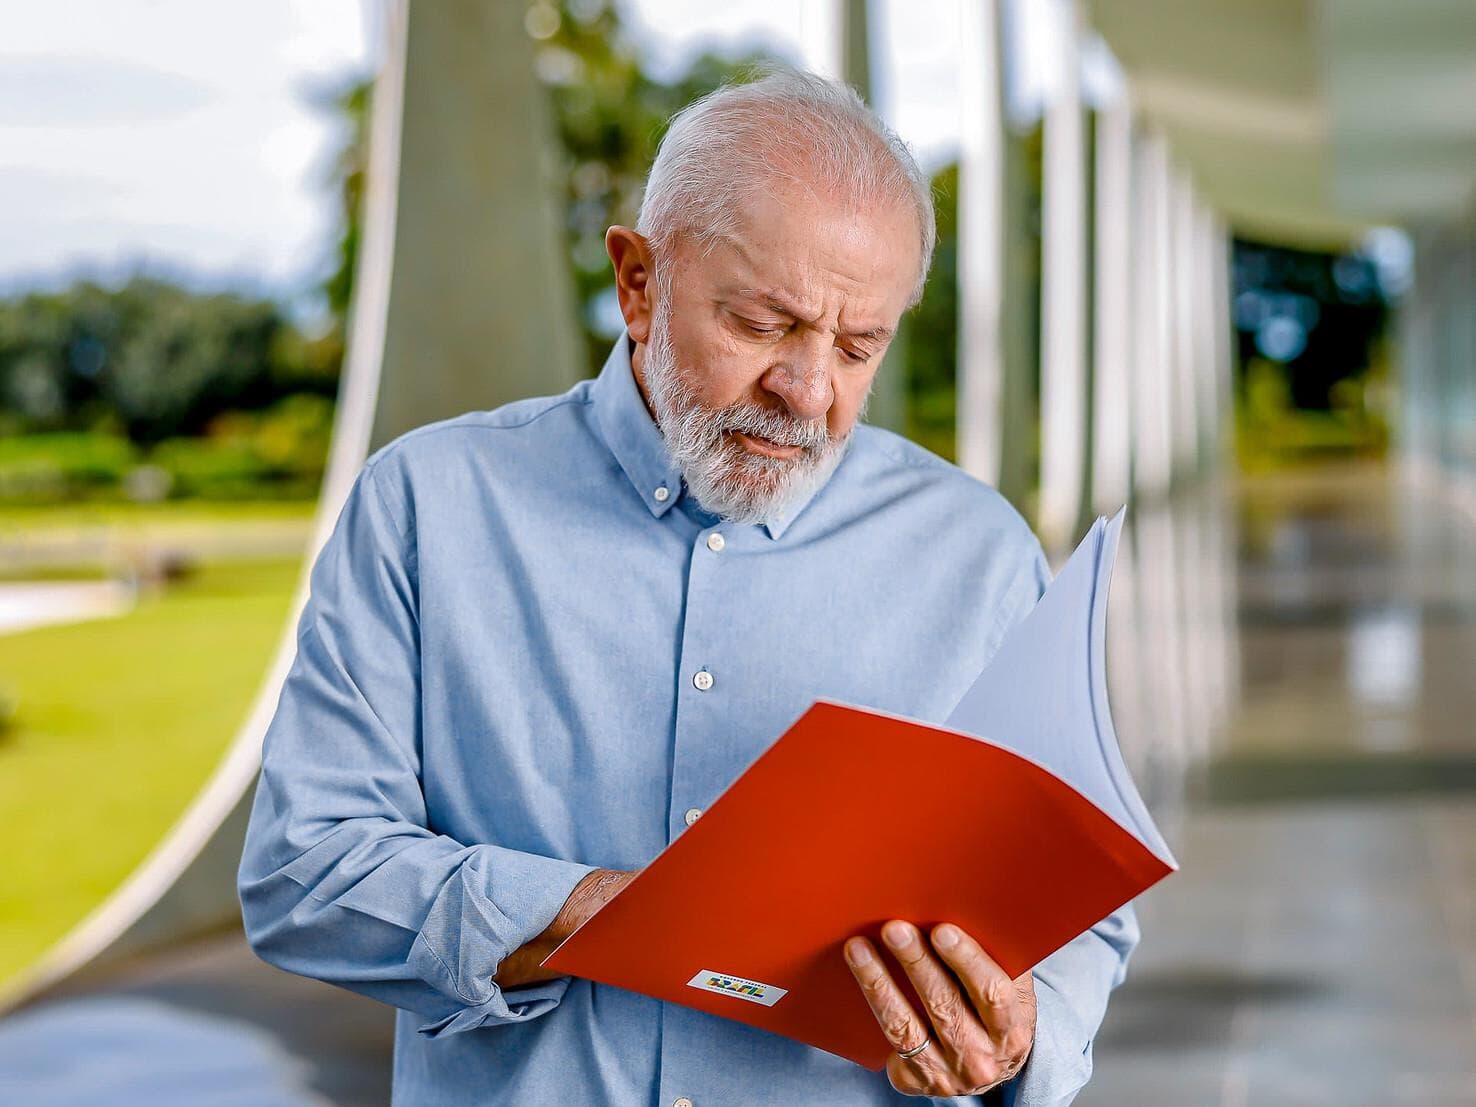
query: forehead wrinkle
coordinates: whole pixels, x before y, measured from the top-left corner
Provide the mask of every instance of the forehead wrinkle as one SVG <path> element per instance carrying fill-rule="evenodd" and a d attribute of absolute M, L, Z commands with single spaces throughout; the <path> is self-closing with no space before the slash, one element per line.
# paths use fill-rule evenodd
<path fill-rule="evenodd" d="M 808 317 L 782 289 L 738 288 L 736 294 L 762 303 L 770 309 L 790 316 L 812 326 L 818 322 L 821 312 Z M 836 331 L 835 333 L 854 338 L 862 338 L 874 341 L 885 341 L 893 335 L 893 328 L 882 325 L 862 331 Z"/>
<path fill-rule="evenodd" d="M 737 294 L 748 299 L 761 302 L 770 309 L 789 316 L 812 326 L 818 322 L 822 312 L 806 312 L 795 299 L 781 289 L 739 288 Z"/>

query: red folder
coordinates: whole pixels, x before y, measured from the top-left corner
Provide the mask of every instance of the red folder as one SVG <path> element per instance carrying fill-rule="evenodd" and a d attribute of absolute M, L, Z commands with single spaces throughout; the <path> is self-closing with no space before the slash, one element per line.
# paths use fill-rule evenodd
<path fill-rule="evenodd" d="M 866 934 L 881 951 L 880 926 L 891 917 L 909 920 L 925 930 L 949 920 L 973 935 L 1006 973 L 1018 976 L 1169 873 L 1174 868 L 1076 788 L 1025 756 L 973 735 L 823 699 L 815 703 L 646 868 L 543 960 L 547 968 L 677 1003 L 797 1039 L 876 1070 L 892 1052 L 846 964 L 841 945 L 849 935 Z M 898 966 L 892 972 L 920 1012 L 924 1009 Z"/>

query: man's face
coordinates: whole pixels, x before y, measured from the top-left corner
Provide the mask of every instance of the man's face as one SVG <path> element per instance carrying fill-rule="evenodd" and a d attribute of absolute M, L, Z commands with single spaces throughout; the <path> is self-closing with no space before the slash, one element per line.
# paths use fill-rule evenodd
<path fill-rule="evenodd" d="M 637 375 L 690 490 L 709 511 L 746 524 L 776 517 L 827 480 L 839 462 L 915 281 L 919 259 L 916 217 L 905 202 L 859 205 L 791 187 L 763 191 L 745 206 L 735 233 L 720 238 L 703 258 L 699 245 L 683 239 L 658 279 L 650 330 L 636 363 Z"/>

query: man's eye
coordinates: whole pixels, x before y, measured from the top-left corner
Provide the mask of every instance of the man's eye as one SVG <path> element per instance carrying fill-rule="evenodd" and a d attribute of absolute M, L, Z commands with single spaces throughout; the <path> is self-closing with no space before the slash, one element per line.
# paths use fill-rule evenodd
<path fill-rule="evenodd" d="M 781 333 L 782 328 L 778 326 L 755 323 L 750 321 L 744 320 L 743 322 L 745 327 L 754 334 L 764 336 L 769 336 Z"/>
<path fill-rule="evenodd" d="M 841 347 L 842 354 L 850 361 L 856 363 L 863 363 L 869 360 L 870 354 Z"/>

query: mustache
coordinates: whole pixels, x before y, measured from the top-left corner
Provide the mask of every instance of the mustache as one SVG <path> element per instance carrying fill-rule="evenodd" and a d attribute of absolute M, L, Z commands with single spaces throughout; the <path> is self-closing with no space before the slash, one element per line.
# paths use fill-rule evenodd
<path fill-rule="evenodd" d="M 823 419 L 806 422 L 750 404 L 741 402 L 715 412 L 714 426 L 720 433 L 734 431 L 760 436 L 776 443 L 814 449 L 822 448 L 832 442 L 829 430 Z"/>

